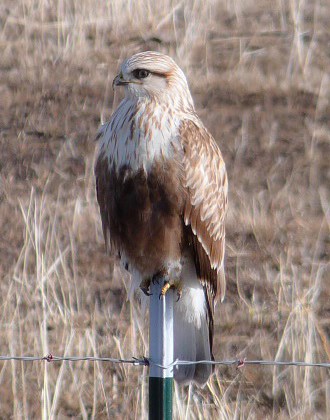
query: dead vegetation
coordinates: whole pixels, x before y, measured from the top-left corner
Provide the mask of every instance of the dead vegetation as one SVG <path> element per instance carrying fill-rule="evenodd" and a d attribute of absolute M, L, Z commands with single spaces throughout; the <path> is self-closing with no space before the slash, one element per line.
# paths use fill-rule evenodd
<path fill-rule="evenodd" d="M 105 254 L 94 190 L 93 166 L 94 136 L 100 121 L 110 118 L 113 102 L 112 81 L 121 59 L 137 51 L 151 49 L 163 51 L 173 56 L 187 74 L 198 112 L 219 143 L 227 163 L 230 185 L 230 206 L 227 223 L 227 272 L 228 290 L 225 303 L 217 307 L 215 353 L 217 360 L 244 357 L 251 359 L 325 361 L 330 359 L 329 203 L 330 69 L 329 31 L 330 7 L 327 1 L 208 1 L 121 2 L 23 0 L 19 2 L 4 0 L 0 6 L 0 215 L 0 245 L 1 307 L 0 354 L 31 355 L 96 355 L 128 357 L 147 355 L 147 324 L 139 315 L 139 307 L 126 301 L 127 276 L 116 268 L 110 281 L 111 264 Z M 0 366 L 0 394 L 1 418 L 145 418 L 147 414 L 147 372 L 146 368 L 85 362 L 54 364 L 2 362 Z M 329 371 L 317 368 L 279 368 L 247 366 L 242 370 L 220 367 L 206 389 L 186 388 L 175 390 L 175 418 L 330 418 Z"/>

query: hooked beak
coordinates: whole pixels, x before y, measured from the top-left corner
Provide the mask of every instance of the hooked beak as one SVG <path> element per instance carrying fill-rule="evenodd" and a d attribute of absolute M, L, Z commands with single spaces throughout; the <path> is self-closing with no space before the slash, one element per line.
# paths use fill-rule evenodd
<path fill-rule="evenodd" d="M 112 85 L 113 89 L 116 86 L 126 85 L 130 83 L 130 82 L 123 79 L 123 74 L 121 73 L 117 75 L 114 79 Z"/>

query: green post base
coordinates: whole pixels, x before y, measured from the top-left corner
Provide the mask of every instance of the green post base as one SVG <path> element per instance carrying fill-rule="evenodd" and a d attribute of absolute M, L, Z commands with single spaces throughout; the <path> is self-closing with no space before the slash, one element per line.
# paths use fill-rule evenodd
<path fill-rule="evenodd" d="M 173 378 L 167 378 L 149 377 L 149 420 L 172 420 L 172 409 L 173 387 Z"/>

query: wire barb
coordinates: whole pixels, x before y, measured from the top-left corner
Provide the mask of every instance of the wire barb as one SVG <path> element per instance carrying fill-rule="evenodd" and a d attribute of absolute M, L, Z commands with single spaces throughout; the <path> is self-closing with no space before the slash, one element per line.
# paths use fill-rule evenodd
<path fill-rule="evenodd" d="M 246 358 L 242 359 L 239 359 L 237 362 L 237 366 L 236 368 L 237 370 L 243 368 L 245 364 L 246 360 Z"/>
<path fill-rule="evenodd" d="M 46 355 L 48 356 L 43 357 L 43 360 L 47 360 L 45 361 L 49 362 L 53 361 L 53 355 L 51 354 Z"/>

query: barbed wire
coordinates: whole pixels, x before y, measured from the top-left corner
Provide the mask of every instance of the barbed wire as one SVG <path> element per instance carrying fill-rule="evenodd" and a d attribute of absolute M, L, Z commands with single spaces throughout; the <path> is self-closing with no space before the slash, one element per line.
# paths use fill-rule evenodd
<path fill-rule="evenodd" d="M 83 361 L 94 362 L 107 362 L 121 364 L 130 364 L 136 366 L 151 366 L 151 365 L 159 367 L 163 369 L 168 369 L 172 367 L 186 365 L 184 366 L 201 364 L 218 365 L 233 366 L 240 368 L 246 365 L 277 366 L 287 366 L 310 367 L 317 367 L 330 369 L 330 362 L 315 363 L 302 361 L 290 361 L 256 360 L 239 359 L 212 361 L 206 360 L 192 361 L 176 360 L 172 363 L 166 366 L 153 362 L 152 360 L 145 357 L 141 358 L 137 358 L 133 357 L 129 359 L 89 356 L 55 356 L 51 354 L 45 356 L 0 356 L 0 361 L 14 361 L 33 362 L 37 361 L 56 362 L 62 362 L 66 361 L 73 362 Z"/>
<path fill-rule="evenodd" d="M 106 362 L 127 364 L 138 365 L 145 365 L 145 366 L 149 365 L 148 359 L 144 358 L 140 359 L 136 358 L 126 359 L 120 359 L 105 357 L 83 356 L 55 356 L 51 354 L 45 356 L 0 356 L 0 361 L 11 361 L 9 360 L 31 362 L 35 361 L 58 362 L 67 361 L 76 362 L 80 361 L 99 362 Z"/>

